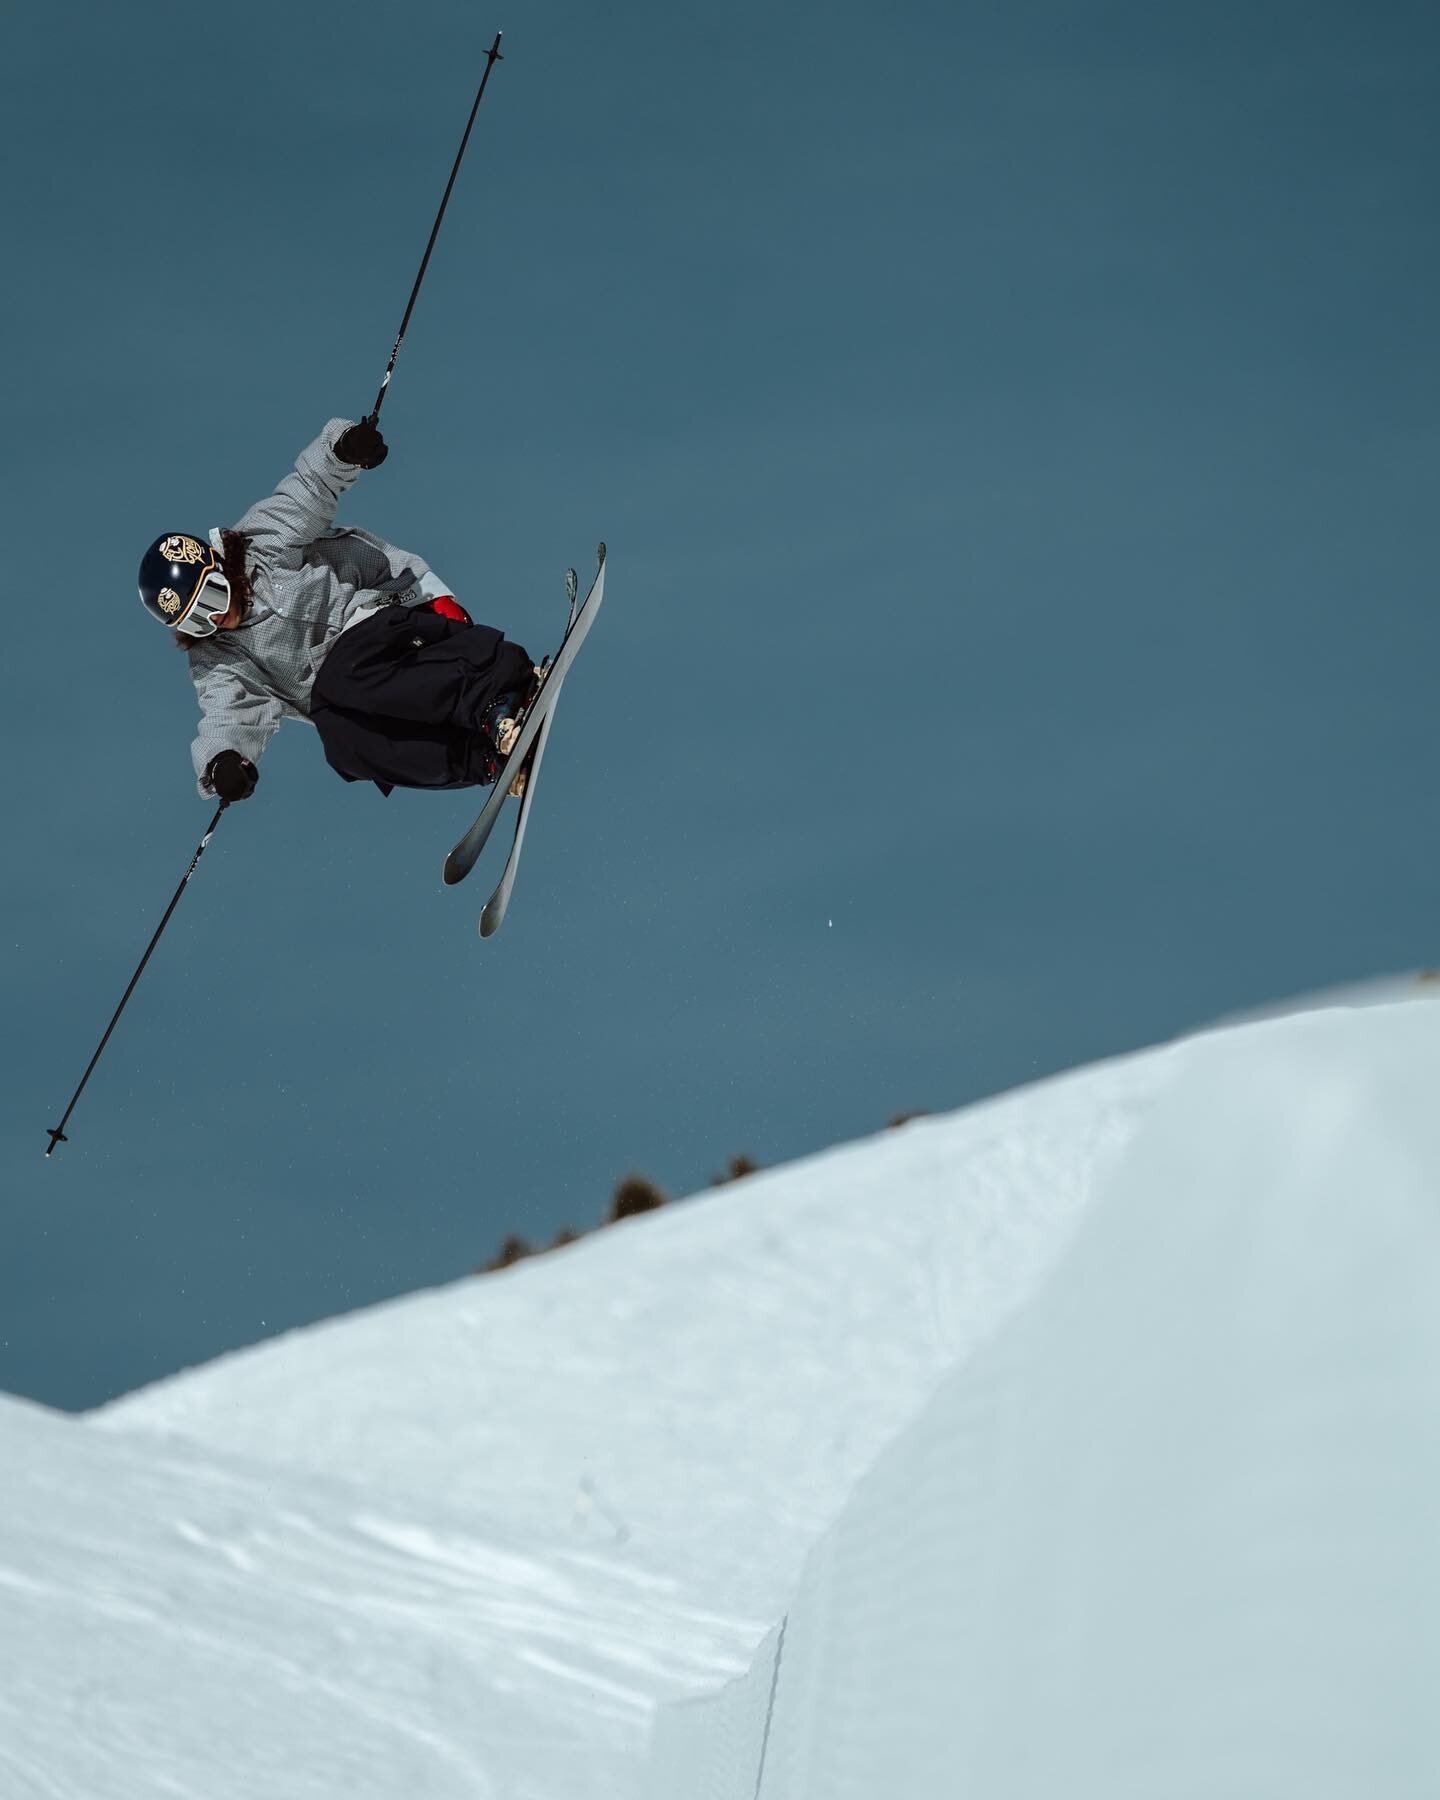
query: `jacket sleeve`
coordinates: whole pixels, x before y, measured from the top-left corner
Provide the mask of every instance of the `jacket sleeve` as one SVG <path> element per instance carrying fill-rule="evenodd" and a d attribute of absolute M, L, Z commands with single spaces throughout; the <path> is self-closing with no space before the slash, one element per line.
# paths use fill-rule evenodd
<path fill-rule="evenodd" d="M 205 781 L 205 770 L 216 755 L 223 750 L 234 750 L 257 764 L 268 742 L 278 728 L 283 715 L 280 703 L 262 686 L 254 670 L 230 660 L 219 662 L 207 659 L 203 652 L 190 652 L 191 673 L 200 703 L 201 721 L 192 748 L 192 759 L 201 795 L 213 798 L 213 788 Z"/>
<path fill-rule="evenodd" d="M 333 445 L 353 421 L 332 419 L 322 432 L 298 457 L 293 471 L 283 478 L 272 495 L 252 506 L 235 526 L 249 537 L 261 559 L 281 568 L 299 568 L 305 548 L 333 525 L 340 498 L 360 474 L 359 467 L 342 462 L 334 453 Z"/>

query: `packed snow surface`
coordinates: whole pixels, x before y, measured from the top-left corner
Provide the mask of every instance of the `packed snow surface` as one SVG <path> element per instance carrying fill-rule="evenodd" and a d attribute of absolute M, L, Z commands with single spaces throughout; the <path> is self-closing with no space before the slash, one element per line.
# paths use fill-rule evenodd
<path fill-rule="evenodd" d="M 0 1800 L 420 1796 L 543 1800 L 906 1796 L 1421 1795 L 1440 1761 L 1431 1697 L 1440 1662 L 1440 1189 L 1440 1007 L 1381 1003 L 1228 1028 L 895 1130 L 614 1228 L 538 1260 L 289 1335 L 152 1387 L 79 1421 L 0 1397 Z"/>

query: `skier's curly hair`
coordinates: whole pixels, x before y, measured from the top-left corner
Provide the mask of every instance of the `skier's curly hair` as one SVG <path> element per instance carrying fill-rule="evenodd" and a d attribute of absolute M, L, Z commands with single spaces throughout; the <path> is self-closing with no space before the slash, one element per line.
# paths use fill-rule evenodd
<path fill-rule="evenodd" d="M 246 559 L 250 541 L 246 534 L 232 528 L 224 528 L 221 533 L 220 571 L 229 583 L 232 599 L 239 607 L 240 623 L 248 617 L 253 603 L 253 586 Z M 173 635 L 177 647 L 188 652 L 199 640 L 178 632 Z"/>

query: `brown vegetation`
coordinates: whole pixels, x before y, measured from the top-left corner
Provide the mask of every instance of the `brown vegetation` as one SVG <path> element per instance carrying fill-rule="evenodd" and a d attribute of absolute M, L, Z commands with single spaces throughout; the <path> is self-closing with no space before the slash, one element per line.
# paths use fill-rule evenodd
<path fill-rule="evenodd" d="M 606 1217 L 600 1225 L 588 1228 L 593 1231 L 629 1218 L 659 1209 L 668 1203 L 668 1196 L 649 1178 L 632 1171 L 623 1178 L 614 1189 Z M 507 1236 L 496 1256 L 476 1272 L 487 1273 L 505 1269 L 522 1260 L 571 1243 L 590 1233 L 563 1227 L 548 1246 L 533 1246 L 517 1233 Z M 730 1184 L 758 1172 L 760 1166 L 749 1154 L 741 1153 L 730 1158 L 723 1173 L 713 1177 L 711 1185 L 717 1187 Z M 887 1124 L 893 1128 L 925 1115 L 922 1111 L 897 1114 Z"/>

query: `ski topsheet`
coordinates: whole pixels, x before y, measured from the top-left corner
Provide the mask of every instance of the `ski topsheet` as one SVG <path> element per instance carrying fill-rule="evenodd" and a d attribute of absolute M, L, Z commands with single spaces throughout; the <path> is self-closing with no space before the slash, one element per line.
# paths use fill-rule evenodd
<path fill-rule="evenodd" d="M 589 592 L 571 624 L 537 694 L 525 716 L 518 737 L 488 799 L 474 823 L 450 851 L 444 863 L 443 878 L 447 885 L 454 885 L 469 875 L 498 819 L 509 789 L 506 771 L 522 767 L 550 713 L 564 679 L 586 637 L 603 600 L 605 565 L 605 546 L 599 546 L 599 567 Z"/>
<path fill-rule="evenodd" d="M 512 845 L 499 882 L 481 911 L 478 931 L 483 938 L 493 935 L 503 922 L 513 886 L 525 835 L 529 814 L 558 700 L 559 686 L 551 693 L 547 712 L 527 766 L 526 785 L 521 799 Z M 578 589 L 576 571 L 572 569 L 567 572 L 567 596 L 569 607 L 566 628 L 567 637 L 574 624 L 578 606 Z"/>

